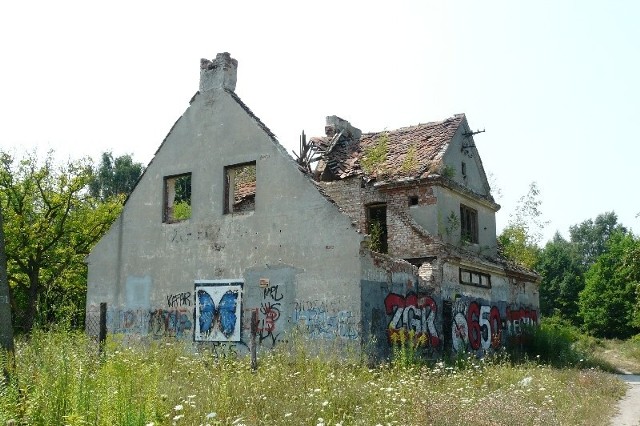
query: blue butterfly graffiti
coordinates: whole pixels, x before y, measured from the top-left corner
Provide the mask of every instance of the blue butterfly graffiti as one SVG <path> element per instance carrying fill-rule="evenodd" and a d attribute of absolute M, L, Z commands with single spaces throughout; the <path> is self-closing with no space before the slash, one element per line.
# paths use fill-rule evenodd
<path fill-rule="evenodd" d="M 229 290 L 220 298 L 217 309 L 210 294 L 204 290 L 198 290 L 197 293 L 199 304 L 199 320 L 200 332 L 208 336 L 213 332 L 216 326 L 225 337 L 229 338 L 234 334 L 237 318 L 236 311 L 237 301 L 239 293 L 238 290 Z"/>

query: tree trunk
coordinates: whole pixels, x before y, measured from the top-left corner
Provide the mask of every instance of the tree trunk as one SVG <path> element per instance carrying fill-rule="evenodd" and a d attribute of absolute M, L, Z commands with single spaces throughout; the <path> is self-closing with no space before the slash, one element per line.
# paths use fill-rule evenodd
<path fill-rule="evenodd" d="M 35 322 L 38 315 L 38 309 L 39 283 L 39 271 L 37 268 L 33 268 L 29 274 L 29 291 L 27 313 L 25 320 L 24 328 L 24 332 L 28 334 L 32 331 Z"/>
<path fill-rule="evenodd" d="M 12 370 L 15 366 L 14 361 L 14 345 L 11 312 L 10 295 L 8 282 L 6 249 L 5 244 L 2 211 L 0 207 L 0 349 L 5 350 L 8 355 L 8 365 Z M 8 380 L 9 378 L 9 371 L 3 367 L 3 373 Z"/>

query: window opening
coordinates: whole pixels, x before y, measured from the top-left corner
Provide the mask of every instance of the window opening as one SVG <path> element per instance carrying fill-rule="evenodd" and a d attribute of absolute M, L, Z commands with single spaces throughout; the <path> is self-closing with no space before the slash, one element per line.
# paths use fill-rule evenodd
<path fill-rule="evenodd" d="M 461 284 L 473 285 L 481 287 L 491 288 L 491 278 L 489 274 L 479 272 L 471 270 L 459 268 L 459 280 Z"/>
<path fill-rule="evenodd" d="M 244 164 L 225 167 L 225 206 L 224 213 L 241 213 L 255 210 L 256 178 L 256 163 L 253 162 Z"/>
<path fill-rule="evenodd" d="M 464 183 L 467 184 L 467 171 L 466 164 L 467 163 L 463 162 L 461 164 L 461 172 Z"/>
<path fill-rule="evenodd" d="M 164 182 L 164 212 L 163 219 L 165 223 L 173 223 L 189 219 L 191 216 L 191 173 L 174 176 L 165 177 Z"/>
<path fill-rule="evenodd" d="M 409 206 L 413 206 L 418 205 L 419 201 L 419 197 L 417 196 L 410 196 L 409 199 Z"/>
<path fill-rule="evenodd" d="M 461 204 L 460 207 L 461 233 L 461 237 L 462 241 L 472 243 L 478 243 L 478 222 L 477 211 L 473 209 Z"/>
<path fill-rule="evenodd" d="M 387 209 L 386 204 L 379 204 L 375 205 L 367 206 L 367 232 L 370 237 L 370 244 L 369 248 L 373 251 L 381 253 L 387 253 L 388 249 L 387 234 L 387 223 L 386 219 L 387 215 Z"/>

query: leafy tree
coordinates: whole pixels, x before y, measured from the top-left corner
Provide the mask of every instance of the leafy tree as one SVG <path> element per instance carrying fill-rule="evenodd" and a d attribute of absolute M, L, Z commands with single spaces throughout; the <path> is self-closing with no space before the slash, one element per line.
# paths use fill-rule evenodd
<path fill-rule="evenodd" d="M 547 222 L 542 220 L 542 214 L 540 210 L 539 190 L 536 183 L 532 181 L 528 193 L 519 200 L 514 214 L 511 215 L 509 222 L 503 231 L 498 237 L 498 242 L 502 248 L 502 252 L 505 257 L 513 261 L 531 269 L 535 266 L 540 252 L 538 245 L 542 238 L 542 229 L 546 226 Z"/>
<path fill-rule="evenodd" d="M 636 302 L 636 291 L 640 278 L 640 271 L 638 265 L 635 261 L 635 257 L 640 249 L 640 242 L 632 235 L 619 230 L 609 236 L 604 252 L 599 256 L 594 264 L 590 267 L 585 276 L 585 288 L 580 294 L 579 303 L 580 309 L 579 314 L 583 318 L 585 330 L 599 337 L 616 338 L 627 338 L 640 330 L 634 320 L 634 310 Z"/>
<path fill-rule="evenodd" d="M 105 201 L 111 197 L 124 194 L 125 196 L 131 193 L 142 173 L 144 169 L 143 164 L 134 162 L 129 154 L 123 155 L 114 159 L 111 152 L 103 152 L 99 167 L 93 169 L 93 175 L 89 183 L 90 193 L 95 198 Z"/>
<path fill-rule="evenodd" d="M 2 210 L 0 206 L 0 351 L 5 350 L 12 364 L 14 353 L 14 348 L 13 331 L 11 317 L 10 297 L 7 270 L 7 261 L 5 247 L 5 243 Z M 8 379 L 9 375 L 7 370 L 3 369 L 4 376 Z"/>
<path fill-rule="evenodd" d="M 91 163 L 87 160 L 72 161 L 60 166 L 54 165 L 51 151 L 43 161 L 39 161 L 35 154 L 28 155 L 16 162 L 12 157 L 0 152 L 0 204 L 5 220 L 6 249 L 9 284 L 15 325 L 27 332 L 36 324 L 41 325 L 53 322 L 67 321 L 81 327 L 84 316 L 84 300 L 86 292 L 86 268 L 84 258 L 118 215 L 122 207 L 122 196 L 102 202 L 89 195 L 88 186 L 92 176 Z"/>
<path fill-rule="evenodd" d="M 540 310 L 542 315 L 551 316 L 556 314 L 569 321 L 574 325 L 579 325 L 581 320 L 578 314 L 579 308 L 578 301 L 580 292 L 584 287 L 583 269 L 580 254 L 575 244 L 565 240 L 560 234 L 556 233 L 553 239 L 546 244 L 540 254 L 535 269 L 541 274 L 540 293 Z"/>
<path fill-rule="evenodd" d="M 589 219 L 584 221 L 578 225 L 574 225 L 570 227 L 570 240 L 577 245 L 582 257 L 582 261 L 585 270 L 595 263 L 597 258 L 606 251 L 607 242 L 612 235 L 617 232 L 628 233 L 627 229 L 617 222 L 617 215 L 613 212 L 607 212 L 597 216 L 595 220 Z"/>

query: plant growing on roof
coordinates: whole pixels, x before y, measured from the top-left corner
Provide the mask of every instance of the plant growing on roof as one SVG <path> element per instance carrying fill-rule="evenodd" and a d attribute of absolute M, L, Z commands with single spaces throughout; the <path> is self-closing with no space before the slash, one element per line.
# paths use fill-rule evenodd
<path fill-rule="evenodd" d="M 456 171 L 454 167 L 450 165 L 446 165 L 442 168 L 441 175 L 444 177 L 450 179 L 454 178 L 456 174 Z"/>
<path fill-rule="evenodd" d="M 389 140 L 387 132 L 381 134 L 373 145 L 365 148 L 363 156 L 360 160 L 360 164 L 365 173 L 370 174 L 382 174 L 385 170 L 384 166 L 386 162 L 388 153 L 388 142 Z"/>
<path fill-rule="evenodd" d="M 408 173 L 413 171 L 417 169 L 418 165 L 417 154 L 417 150 L 415 145 L 409 146 L 409 148 L 403 160 L 401 167 L 401 171 L 404 173 Z"/>

